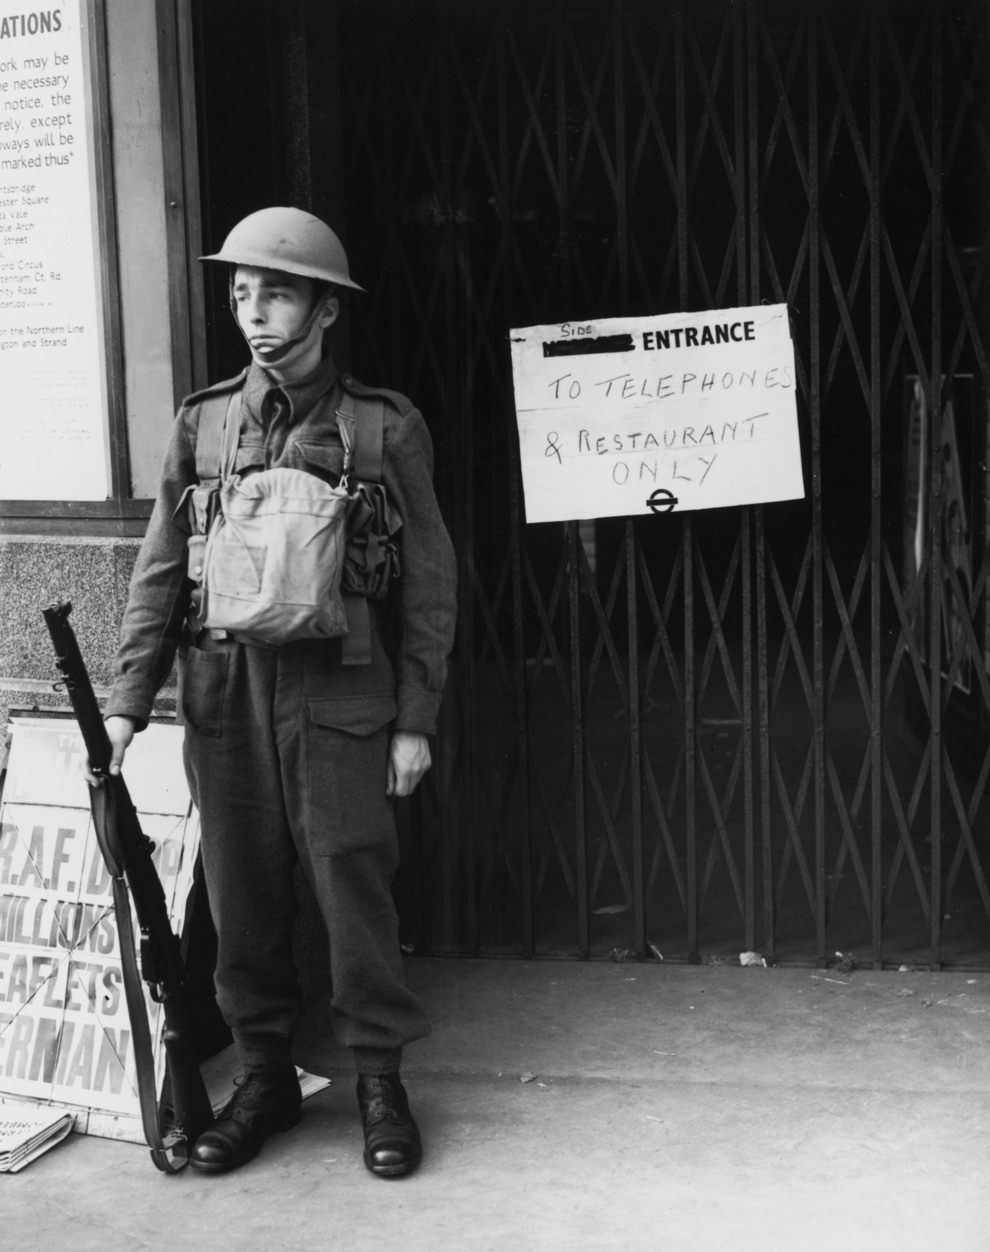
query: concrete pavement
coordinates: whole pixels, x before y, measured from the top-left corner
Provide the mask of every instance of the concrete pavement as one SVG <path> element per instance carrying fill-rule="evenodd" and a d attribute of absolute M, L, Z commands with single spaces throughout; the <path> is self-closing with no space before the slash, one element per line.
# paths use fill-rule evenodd
<path fill-rule="evenodd" d="M 140 1146 L 75 1135 L 17 1175 L 0 1177 L 4 1245 L 21 1249 L 214 1249 L 218 1252 L 328 1249 L 332 1252 L 542 1252 L 546 1249 L 762 1252 L 990 1252 L 990 975 L 646 965 L 412 959 L 408 975 L 431 1009 L 436 1031 L 406 1054 L 407 1085 L 427 1144 L 422 1168 L 409 1179 L 385 1182 L 365 1172 L 348 1056 L 324 1043 L 320 1010 L 311 1013 L 300 1040 L 299 1063 L 332 1078 L 331 1088 L 306 1100 L 301 1126 L 268 1141 L 256 1161 L 224 1177 L 160 1176 Z"/>

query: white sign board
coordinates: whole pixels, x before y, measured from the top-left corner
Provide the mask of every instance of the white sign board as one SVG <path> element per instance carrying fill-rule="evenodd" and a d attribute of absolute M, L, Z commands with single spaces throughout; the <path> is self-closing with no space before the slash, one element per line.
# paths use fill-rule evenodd
<path fill-rule="evenodd" d="M 647 317 L 610 319 L 532 327 L 510 331 L 514 383 L 527 522 L 597 518 L 712 508 L 804 497 L 795 397 L 796 372 L 786 304 Z"/>
<path fill-rule="evenodd" d="M 0 394 L 0 500 L 104 500 L 108 493 L 102 315 L 97 274 L 95 208 L 92 186 L 92 126 L 87 107 L 87 53 L 83 1 L 35 10 L 18 0 L 0 0 Z"/>
<path fill-rule="evenodd" d="M 86 750 L 74 722 L 48 718 L 19 718 L 15 721 L 0 813 L 0 1093 L 62 1106 L 76 1114 L 76 1130 L 143 1143 L 132 1029 L 125 1000 L 118 927 L 110 881 L 94 831 L 82 768 Z M 183 775 L 180 727 L 153 724 L 135 739 L 127 758 L 127 782 L 144 833 L 155 843 L 153 855 L 174 930 L 181 933 L 198 847 L 198 824 Z M 160 1090 L 165 1068 L 162 1010 L 145 989 Z"/>

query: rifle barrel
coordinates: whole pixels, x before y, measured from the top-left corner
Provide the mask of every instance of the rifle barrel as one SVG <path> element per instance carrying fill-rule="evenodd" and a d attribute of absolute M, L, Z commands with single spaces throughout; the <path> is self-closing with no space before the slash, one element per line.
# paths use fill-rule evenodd
<path fill-rule="evenodd" d="M 56 654 L 56 665 L 63 677 L 64 685 L 82 734 L 91 766 L 96 773 L 107 773 L 112 755 L 112 746 L 108 737 L 101 712 L 87 674 L 84 662 L 73 630 L 68 620 L 72 607 L 71 602 L 61 601 L 42 610 Z"/>

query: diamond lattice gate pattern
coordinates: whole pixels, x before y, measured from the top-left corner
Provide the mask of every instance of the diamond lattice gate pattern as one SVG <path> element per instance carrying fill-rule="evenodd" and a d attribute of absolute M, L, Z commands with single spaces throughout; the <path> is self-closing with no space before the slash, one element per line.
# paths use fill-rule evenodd
<path fill-rule="evenodd" d="M 769 960 L 830 962 L 838 951 L 859 961 L 988 965 L 987 711 L 987 245 L 990 166 L 987 12 L 984 3 L 806 4 L 610 0 L 360 3 L 338 5 L 349 248 L 371 296 L 352 310 L 354 370 L 406 389 L 428 414 L 437 447 L 439 488 L 459 553 L 461 628 L 435 773 L 407 834 L 401 892 L 410 940 L 429 952 L 722 959 L 755 949 Z M 511 326 L 787 301 L 793 318 L 807 499 L 801 502 L 609 522 L 525 525 L 507 340 Z"/>

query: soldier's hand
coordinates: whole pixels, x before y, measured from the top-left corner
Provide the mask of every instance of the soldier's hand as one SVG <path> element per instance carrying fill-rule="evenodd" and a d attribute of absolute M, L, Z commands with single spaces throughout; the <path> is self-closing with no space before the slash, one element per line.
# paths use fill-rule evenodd
<path fill-rule="evenodd" d="M 135 734 L 135 724 L 129 717 L 111 716 L 103 722 L 111 745 L 111 758 L 108 772 L 112 775 L 120 773 L 125 754 Z M 90 786 L 99 786 L 101 781 L 86 762 L 85 777 Z"/>
<path fill-rule="evenodd" d="M 396 731 L 391 738 L 386 791 L 388 796 L 401 797 L 411 795 L 431 765 L 431 754 L 427 736 L 416 732 Z"/>

